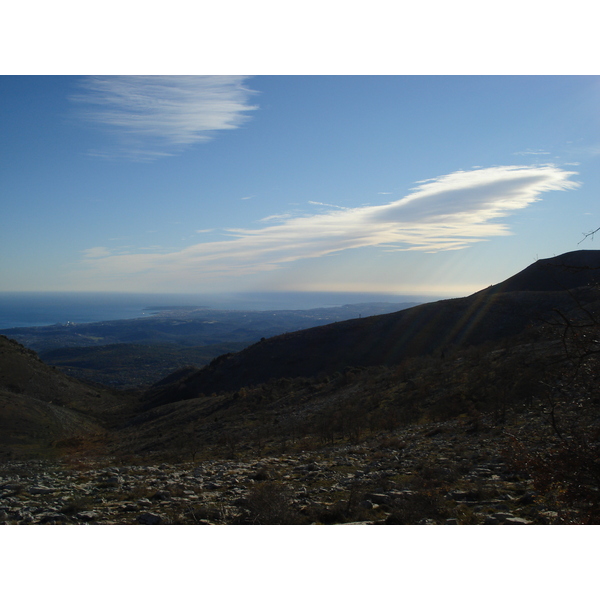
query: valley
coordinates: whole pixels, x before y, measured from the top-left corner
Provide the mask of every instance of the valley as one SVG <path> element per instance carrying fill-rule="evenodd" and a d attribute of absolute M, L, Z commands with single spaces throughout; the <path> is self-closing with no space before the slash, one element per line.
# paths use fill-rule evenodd
<path fill-rule="evenodd" d="M 237 341 L 245 347 L 226 346 L 234 340 L 211 338 L 216 356 L 204 355 L 204 367 L 168 354 L 202 332 L 182 325 L 183 314 L 164 314 L 143 326 L 164 336 L 178 326 L 181 338 L 172 346 L 148 345 L 156 355 L 166 354 L 164 376 L 142 351 L 143 344 L 125 338 L 108 346 L 94 342 L 86 348 L 45 349 L 39 353 L 83 371 L 85 352 L 91 352 L 91 369 L 107 374 L 121 351 L 121 368 L 135 370 L 135 362 L 144 361 L 157 377 L 119 388 L 74 378 L 16 342 L 0 336 L 0 519 L 7 523 L 208 524 L 572 524 L 600 522 L 599 400 L 599 292 L 596 282 L 600 252 L 587 250 L 539 261 L 504 282 L 467 297 L 408 307 L 395 312 L 361 316 L 267 336 Z M 182 360 L 167 373 L 168 360 Z"/>
<path fill-rule="evenodd" d="M 24 327 L 0 330 L 0 335 L 6 335 L 38 353 L 46 363 L 58 367 L 67 374 L 77 378 L 119 389 L 136 388 L 150 385 L 173 371 L 186 365 L 203 366 L 218 356 L 240 350 L 264 338 L 347 319 L 394 312 L 416 305 L 412 303 L 371 302 L 317 309 L 260 311 L 221 310 L 192 307 L 148 307 L 148 311 L 157 313 L 150 317 L 84 324 L 70 323 L 39 327 Z"/>

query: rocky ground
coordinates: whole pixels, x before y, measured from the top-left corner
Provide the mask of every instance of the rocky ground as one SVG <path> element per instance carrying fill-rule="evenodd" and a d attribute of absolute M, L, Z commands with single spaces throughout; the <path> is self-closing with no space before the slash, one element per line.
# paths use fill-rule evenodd
<path fill-rule="evenodd" d="M 489 427 L 482 431 L 468 431 L 459 419 L 434 426 L 418 426 L 379 435 L 357 444 L 332 446 L 254 458 L 208 459 L 179 464 L 121 464 L 114 460 L 13 461 L 0 464 L 0 523 L 10 524 L 359 524 L 550 524 L 558 517 L 557 512 L 533 491 L 531 480 L 508 464 L 501 450 L 507 446 L 503 430 Z"/>

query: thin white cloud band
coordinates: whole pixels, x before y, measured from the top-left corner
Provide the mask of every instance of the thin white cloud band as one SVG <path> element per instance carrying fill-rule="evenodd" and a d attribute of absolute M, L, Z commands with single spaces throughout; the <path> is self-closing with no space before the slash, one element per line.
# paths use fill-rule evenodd
<path fill-rule="evenodd" d="M 419 251 L 432 252 L 461 249 L 495 236 L 510 235 L 508 224 L 499 220 L 541 199 L 544 192 L 574 189 L 580 184 L 568 179 L 577 173 L 551 165 L 539 166 L 503 166 L 456 172 L 422 182 L 402 199 L 383 205 L 331 210 L 325 213 L 284 219 L 281 223 L 256 229 L 231 229 L 225 231 L 232 239 L 196 244 L 174 252 L 154 253 L 134 252 L 123 254 L 102 247 L 85 250 L 81 274 L 105 281 L 133 277 L 141 283 L 167 283 L 184 277 L 200 282 L 273 270 L 300 259 L 314 258 L 355 248 L 379 247 L 386 251 Z"/>

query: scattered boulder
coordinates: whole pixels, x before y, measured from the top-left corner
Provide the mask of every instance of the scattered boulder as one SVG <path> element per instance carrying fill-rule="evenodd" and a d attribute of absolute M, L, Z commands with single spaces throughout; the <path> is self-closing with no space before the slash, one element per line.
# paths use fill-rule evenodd
<path fill-rule="evenodd" d="M 76 517 L 81 520 L 86 522 L 93 521 L 98 519 L 98 513 L 93 511 L 83 511 L 76 514 Z"/>
<path fill-rule="evenodd" d="M 533 522 L 527 519 L 519 517 L 510 517 L 510 518 L 505 519 L 504 524 L 511 525 L 528 525 L 533 524 Z"/>
<path fill-rule="evenodd" d="M 41 486 L 33 486 L 28 489 L 29 493 L 35 495 L 39 495 L 55 493 L 53 492 L 57 491 L 53 488 L 48 487 L 39 485 Z"/>
<path fill-rule="evenodd" d="M 148 525 L 156 525 L 161 524 L 163 520 L 161 516 L 157 514 L 148 512 L 147 513 L 143 513 L 138 516 L 136 520 L 139 524 Z"/>

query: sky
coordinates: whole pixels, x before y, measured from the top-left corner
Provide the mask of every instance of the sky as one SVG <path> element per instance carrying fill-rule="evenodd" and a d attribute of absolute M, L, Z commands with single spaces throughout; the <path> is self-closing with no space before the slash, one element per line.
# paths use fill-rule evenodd
<path fill-rule="evenodd" d="M 323 291 L 462 296 L 505 279 L 539 259 L 578 249 L 598 248 L 599 241 L 582 235 L 600 225 L 598 202 L 600 187 L 600 78 L 593 76 L 232 76 L 102 76 L 5 76 L 0 77 L 1 232 L 0 243 L 0 291 L 219 292 L 270 291 Z"/>

